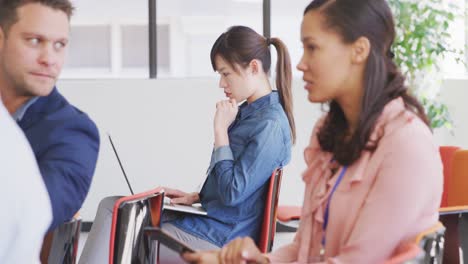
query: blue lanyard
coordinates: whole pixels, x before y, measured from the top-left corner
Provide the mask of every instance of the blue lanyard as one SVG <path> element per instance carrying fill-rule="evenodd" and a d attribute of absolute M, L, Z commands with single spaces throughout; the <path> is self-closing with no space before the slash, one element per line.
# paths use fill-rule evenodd
<path fill-rule="evenodd" d="M 324 248 L 325 244 L 325 232 L 327 228 L 329 216 L 329 208 L 331 199 L 335 191 L 342 180 L 344 176 L 347 169 L 347 166 L 344 166 L 333 187 L 329 197 L 327 203 L 324 216 L 323 229 L 322 245 Z"/>

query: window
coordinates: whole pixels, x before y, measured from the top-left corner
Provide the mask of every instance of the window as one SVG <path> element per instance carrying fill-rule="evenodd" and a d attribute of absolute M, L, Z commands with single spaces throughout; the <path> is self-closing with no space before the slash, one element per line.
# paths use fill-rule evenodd
<path fill-rule="evenodd" d="M 133 1 L 115 0 L 102 0 L 98 1 L 88 0 L 71 0 L 76 9 L 71 21 L 71 28 L 69 53 L 63 70 L 62 77 L 67 78 L 117 78 L 128 77 L 147 78 L 149 74 L 147 59 L 148 49 L 147 33 L 143 34 L 146 29 L 148 21 L 148 1 L 138 0 Z M 127 46 L 134 46 L 133 50 Z M 165 36 L 160 38 L 167 39 Z M 164 34 L 164 30 L 160 31 Z"/>
<path fill-rule="evenodd" d="M 71 23 L 72 29 L 68 61 L 64 68 L 62 77 L 79 78 L 120 78 L 125 77 L 147 78 L 149 74 L 148 17 L 148 1 L 101 0 L 97 1 L 85 0 L 75 1 L 76 11 Z M 209 57 L 209 53 L 216 38 L 230 26 L 235 25 L 245 25 L 251 27 L 261 34 L 263 26 L 263 0 L 205 0 L 197 1 L 175 0 L 157 0 L 157 54 L 158 78 L 177 77 L 214 76 Z"/>
<path fill-rule="evenodd" d="M 272 31 L 271 35 L 280 37 L 286 44 L 289 50 L 293 67 L 293 76 L 301 76 L 295 67 L 299 61 L 302 53 L 302 46 L 300 42 L 300 26 L 304 9 L 310 2 L 310 0 L 299 0 L 292 2 L 277 0 L 271 0 L 272 12 L 271 25 Z M 445 57 L 441 64 L 441 69 L 445 77 L 453 77 L 466 76 L 467 69 L 462 62 L 468 61 L 467 57 L 468 55 L 467 51 L 468 35 L 465 33 L 468 28 L 468 16 L 462 11 L 456 16 L 454 23 L 450 26 L 449 31 L 452 37 L 450 43 L 454 44 L 450 48 L 463 52 L 463 54 L 451 54 Z M 445 0 L 447 4 L 451 1 L 458 5 L 460 11 L 465 10 L 468 0 L 462 1 Z M 455 59 L 461 59 L 461 63 Z"/>
<path fill-rule="evenodd" d="M 310 0 L 282 1 L 284 0 L 271 0 L 271 37 L 279 37 L 286 45 L 290 54 L 293 72 L 293 76 L 303 76 L 296 68 L 297 65 L 302 55 L 302 44 L 300 38 L 300 28 L 303 16 L 303 12 L 305 8 L 310 2 Z M 276 54 L 272 48 L 272 55 Z"/>
<path fill-rule="evenodd" d="M 122 25 L 121 28 L 121 49 L 120 49 L 122 61 L 121 62 L 122 69 L 121 70 L 122 75 L 127 76 L 144 77 L 148 77 L 149 53 L 149 48 L 148 25 Z M 158 41 L 157 54 L 157 59 L 158 71 L 160 76 L 168 75 L 170 71 L 170 57 L 169 32 L 170 28 L 168 24 L 157 25 L 157 37 Z"/>
<path fill-rule="evenodd" d="M 172 77 L 185 77 L 214 76 L 209 56 L 212 45 L 218 36 L 230 26 L 235 25 L 244 25 L 252 28 L 261 34 L 263 27 L 262 20 L 263 4 L 262 0 L 203 0 L 197 1 L 175 0 L 157 0 L 157 9 L 158 25 L 161 20 L 168 21 L 170 28 L 170 49 L 161 51 L 168 54 L 170 72 L 165 76 Z M 158 52 L 165 47 L 159 44 Z M 159 73 L 159 67 L 158 69 L 158 76 L 165 77 Z"/>
<path fill-rule="evenodd" d="M 72 28 L 70 39 L 70 49 L 75 50 L 80 49 L 80 53 L 71 53 L 66 64 L 66 66 L 73 68 L 89 67 L 92 68 L 110 68 L 110 53 L 108 48 L 110 45 L 110 27 L 105 25 L 101 26 L 97 25 L 95 26 L 77 26 Z"/>
<path fill-rule="evenodd" d="M 66 78 L 149 78 L 148 0 L 127 1 L 123 0 L 72 0 L 77 8 L 71 23 L 71 40 L 68 57 L 62 76 Z M 197 1 L 181 0 L 157 0 L 157 66 L 158 78 L 215 76 L 210 64 L 209 53 L 216 38 L 231 25 L 248 25 L 262 35 L 263 31 L 263 0 L 201 0 Z M 271 37 L 278 37 L 284 41 L 290 53 L 294 77 L 298 77 L 302 74 L 295 68 L 302 54 L 302 45 L 300 41 L 300 25 L 305 7 L 309 4 L 310 0 L 285 1 L 281 0 L 271 0 Z M 450 29 L 450 33 L 453 37 L 453 49 L 465 51 L 460 55 L 448 55 L 442 63 L 442 70 L 445 76 L 455 76 L 466 75 L 466 66 L 456 62 L 455 57 L 466 61 L 466 45 L 468 38 L 465 32 L 468 25 L 468 18 L 461 13 Z M 444 0 L 448 2 L 453 1 L 460 5 L 460 10 L 464 10 L 468 1 Z M 276 53 L 272 47 L 273 69 L 276 62 Z"/>

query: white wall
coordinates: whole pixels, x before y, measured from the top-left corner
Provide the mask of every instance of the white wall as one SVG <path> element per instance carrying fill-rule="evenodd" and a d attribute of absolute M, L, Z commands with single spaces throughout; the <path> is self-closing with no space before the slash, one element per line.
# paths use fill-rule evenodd
<path fill-rule="evenodd" d="M 203 182 L 209 162 L 213 141 L 212 124 L 216 101 L 223 99 L 222 90 L 217 88 L 218 79 L 180 79 L 178 80 L 61 80 L 58 85 L 60 91 L 75 105 L 90 115 L 99 128 L 101 136 L 101 148 L 96 171 L 90 191 L 81 212 L 84 221 L 93 221 L 99 200 L 110 195 L 128 195 L 129 191 L 112 150 L 106 133 L 110 133 L 135 192 L 141 192 L 160 185 L 175 187 L 188 191 L 196 191 L 199 184 Z M 280 204 L 302 204 L 303 187 L 300 175 L 305 167 L 302 156 L 302 150 L 307 143 L 311 129 L 320 112 L 318 106 L 313 106 L 306 101 L 306 92 L 297 81 L 294 89 L 298 138 L 297 143 L 293 150 L 292 162 L 286 168 L 283 178 Z"/>
<path fill-rule="evenodd" d="M 199 184 L 203 182 L 210 157 L 213 140 L 212 124 L 216 101 L 223 99 L 224 94 L 217 88 L 218 80 L 213 78 L 202 79 L 120 80 L 61 80 L 58 85 L 60 91 L 74 104 L 89 114 L 98 126 L 101 134 L 101 148 L 96 171 L 90 191 L 81 211 L 84 221 L 93 221 L 99 200 L 110 195 L 128 195 L 129 191 L 112 150 L 106 132 L 111 134 L 129 178 L 135 192 L 141 192 L 160 185 L 174 187 L 189 191 L 196 191 Z M 301 174 L 305 167 L 302 154 L 307 143 L 314 123 L 320 115 L 320 106 L 310 104 L 306 99 L 306 93 L 302 86 L 302 80 L 295 80 L 293 84 L 297 130 L 297 144 L 293 149 L 292 162 L 285 168 L 279 204 L 289 204 L 298 205 L 302 204 L 303 188 Z M 467 110 L 465 101 L 468 97 L 467 80 L 458 80 L 445 81 L 442 97 L 448 105 L 456 122 L 455 134 L 451 135 L 442 130 L 436 131 L 436 138 L 439 144 L 451 144 L 468 148 L 468 140 L 465 136 L 468 131 L 468 125 L 463 122 Z"/>

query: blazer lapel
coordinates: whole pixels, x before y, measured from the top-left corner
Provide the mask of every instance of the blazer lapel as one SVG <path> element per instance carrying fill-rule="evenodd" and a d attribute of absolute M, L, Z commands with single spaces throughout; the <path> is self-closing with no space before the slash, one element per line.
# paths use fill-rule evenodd
<path fill-rule="evenodd" d="M 26 130 L 40 120 L 45 116 L 57 110 L 60 106 L 61 100 L 60 98 L 61 96 L 55 87 L 54 88 L 51 93 L 47 96 L 41 97 L 33 104 L 28 108 L 26 112 L 21 121 L 18 122 L 18 125 L 23 129 L 21 130 Z"/>

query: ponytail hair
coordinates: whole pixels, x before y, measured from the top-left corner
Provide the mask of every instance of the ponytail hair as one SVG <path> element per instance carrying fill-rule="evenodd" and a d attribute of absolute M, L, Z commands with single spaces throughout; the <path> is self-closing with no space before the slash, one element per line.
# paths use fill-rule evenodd
<path fill-rule="evenodd" d="M 293 143 L 295 143 L 296 137 L 295 121 L 293 116 L 292 85 L 292 77 L 291 62 L 289 54 L 285 44 L 278 38 L 267 39 L 267 44 L 272 44 L 276 48 L 277 54 L 276 77 L 276 87 L 278 91 L 280 99 L 280 102 L 285 112 L 289 122 Z"/>
<path fill-rule="evenodd" d="M 216 71 L 215 57 L 219 54 L 233 69 L 237 71 L 236 64 L 245 69 L 252 60 L 256 59 L 262 62 L 263 71 L 267 74 L 270 70 L 271 64 L 271 55 L 269 45 L 272 44 L 276 48 L 278 56 L 276 70 L 276 84 L 281 104 L 287 116 L 290 128 L 292 143 L 294 144 L 296 140 L 296 134 L 295 123 L 293 115 L 292 88 L 292 77 L 290 57 L 287 49 L 284 43 L 278 38 L 265 38 L 249 27 L 241 26 L 232 26 L 227 31 L 220 35 L 213 45 L 210 56 L 212 67 Z"/>

